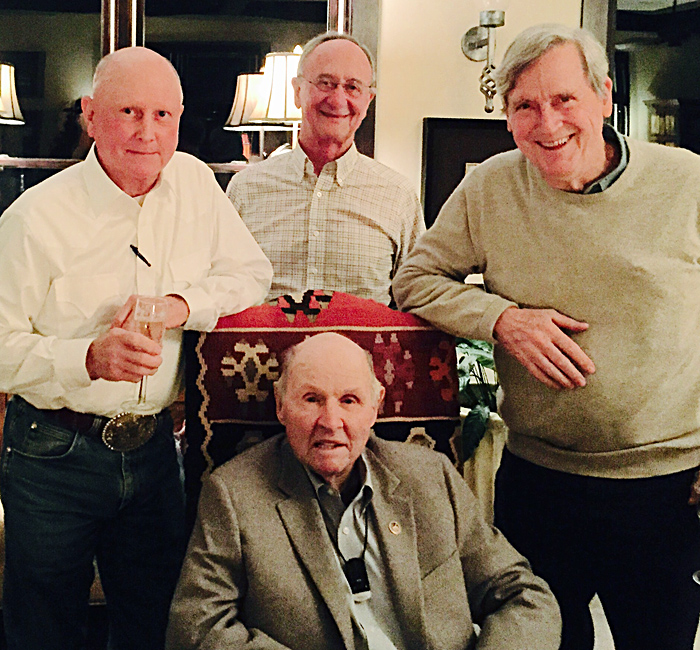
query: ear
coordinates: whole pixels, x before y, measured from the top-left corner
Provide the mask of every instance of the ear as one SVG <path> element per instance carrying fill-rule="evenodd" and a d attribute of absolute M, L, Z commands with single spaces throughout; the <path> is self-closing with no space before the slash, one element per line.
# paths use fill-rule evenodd
<path fill-rule="evenodd" d="M 274 385 L 274 391 L 276 406 L 276 414 L 278 419 L 281 424 L 286 426 L 286 420 L 284 407 L 283 400 L 280 393 L 278 389 L 278 385 L 276 382 Z"/>
<path fill-rule="evenodd" d="M 298 77 L 294 77 L 291 82 L 294 90 L 294 100 L 296 108 L 301 108 L 300 92 L 301 90 L 301 81 Z"/>
<path fill-rule="evenodd" d="M 94 100 L 89 96 L 83 96 L 81 99 L 81 109 L 86 123 L 88 135 L 94 138 L 93 130 L 94 130 L 93 122 L 94 110 L 94 105 L 93 107 Z"/>
<path fill-rule="evenodd" d="M 604 83 L 605 90 L 604 103 L 604 108 L 603 115 L 605 118 L 609 117 L 612 113 L 613 109 L 613 105 L 612 94 L 613 83 L 609 76 L 607 77 Z"/>
<path fill-rule="evenodd" d="M 375 423 L 382 405 L 383 405 L 384 399 L 386 394 L 386 390 L 384 386 L 381 386 L 379 394 L 377 401 L 375 412 L 374 421 L 372 425 Z"/>

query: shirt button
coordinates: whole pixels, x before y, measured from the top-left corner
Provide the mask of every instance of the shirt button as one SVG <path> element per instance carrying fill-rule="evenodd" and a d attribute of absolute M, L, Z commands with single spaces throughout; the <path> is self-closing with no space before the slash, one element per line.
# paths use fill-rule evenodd
<path fill-rule="evenodd" d="M 319 271 L 315 268 L 312 268 L 309 270 L 311 274 L 315 274 Z"/>
<path fill-rule="evenodd" d="M 349 529 L 348 527 L 344 527 L 342 530 L 342 532 L 344 535 L 348 535 L 349 533 Z"/>
<path fill-rule="evenodd" d="M 320 198 L 321 196 L 322 198 L 322 192 L 318 191 L 320 192 L 317 192 L 316 196 Z"/>
<path fill-rule="evenodd" d="M 318 237 L 320 234 L 321 233 L 317 230 L 316 229 L 313 233 L 314 237 Z"/>

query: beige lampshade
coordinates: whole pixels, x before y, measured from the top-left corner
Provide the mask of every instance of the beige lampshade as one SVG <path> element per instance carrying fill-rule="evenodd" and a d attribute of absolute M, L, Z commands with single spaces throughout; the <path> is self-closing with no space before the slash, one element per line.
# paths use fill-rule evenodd
<path fill-rule="evenodd" d="M 293 123 L 301 120 L 301 111 L 294 104 L 294 95 L 291 79 L 296 76 L 300 54 L 292 52 L 274 52 L 266 55 L 263 74 L 264 78 L 259 99 L 249 118 L 250 123 Z"/>
<path fill-rule="evenodd" d="M 14 66 L 7 63 L 0 63 L 0 123 L 5 124 L 21 125 L 25 123 L 20 109 L 17 96 L 15 86 Z"/>
<path fill-rule="evenodd" d="M 257 104 L 261 90 L 264 86 L 264 74 L 242 74 L 237 77 L 236 89 L 233 103 L 230 114 L 223 128 L 233 128 L 248 123 L 251 115 Z"/>

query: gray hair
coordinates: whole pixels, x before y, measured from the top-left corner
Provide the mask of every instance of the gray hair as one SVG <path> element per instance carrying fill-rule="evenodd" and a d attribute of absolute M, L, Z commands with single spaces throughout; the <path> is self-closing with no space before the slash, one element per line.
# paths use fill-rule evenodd
<path fill-rule="evenodd" d="M 298 351 L 299 346 L 304 342 L 302 342 L 289 347 L 282 353 L 282 371 L 275 385 L 275 391 L 277 398 L 283 401 L 286 393 L 290 370 L 294 364 L 294 358 Z M 378 403 L 381 393 L 382 385 L 377 378 L 374 368 L 374 363 L 372 355 L 365 349 L 361 348 L 364 353 L 370 373 L 370 389 L 374 402 Z"/>
<path fill-rule="evenodd" d="M 570 43 L 576 46 L 579 52 L 584 73 L 587 77 L 592 88 L 601 98 L 606 94 L 605 82 L 608 76 L 609 65 L 606 53 L 603 47 L 589 31 L 579 28 L 573 28 L 558 24 L 542 24 L 528 28 L 515 37 L 507 49 L 501 64 L 495 71 L 494 77 L 505 108 L 508 106 L 508 96 L 515 86 L 520 75 L 529 66 L 536 61 L 552 48 Z"/>
<path fill-rule="evenodd" d="M 303 77 L 303 69 L 306 59 L 314 49 L 323 43 L 334 40 L 346 40 L 351 42 L 358 46 L 365 54 L 371 67 L 372 73 L 371 87 L 375 87 L 376 79 L 375 62 L 372 54 L 368 48 L 354 37 L 348 34 L 332 31 L 328 31 L 313 38 L 304 45 L 303 50 L 298 63 L 298 75 Z"/>
<path fill-rule="evenodd" d="M 92 95 L 94 96 L 100 86 L 110 79 L 114 64 L 125 55 L 125 49 L 145 55 L 151 54 L 161 59 L 167 63 L 174 76 L 179 88 L 181 100 L 182 101 L 183 94 L 181 81 L 178 73 L 171 61 L 152 50 L 144 47 L 130 47 L 116 50 L 104 56 L 98 63 L 95 69 L 92 82 Z"/>

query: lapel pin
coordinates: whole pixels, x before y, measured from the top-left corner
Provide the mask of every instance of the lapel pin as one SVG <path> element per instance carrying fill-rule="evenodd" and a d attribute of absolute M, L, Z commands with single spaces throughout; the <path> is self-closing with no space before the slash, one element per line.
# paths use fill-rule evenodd
<path fill-rule="evenodd" d="M 393 521 L 389 523 L 389 529 L 391 533 L 395 535 L 399 535 L 401 532 L 401 527 L 400 523 L 396 521 Z"/>

